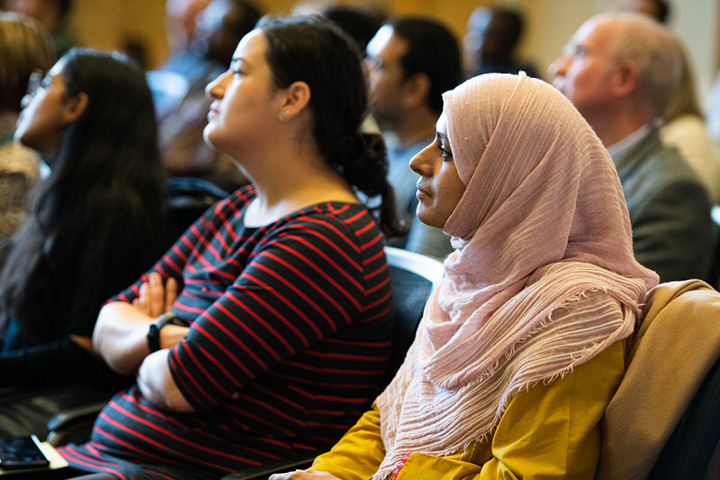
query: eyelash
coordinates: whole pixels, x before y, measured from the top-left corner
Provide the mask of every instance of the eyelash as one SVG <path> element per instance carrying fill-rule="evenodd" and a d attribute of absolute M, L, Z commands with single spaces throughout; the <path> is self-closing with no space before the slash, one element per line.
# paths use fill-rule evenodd
<path fill-rule="evenodd" d="M 438 147 L 440 151 L 440 155 L 444 162 L 445 161 L 449 161 L 453 159 L 452 153 L 445 149 L 440 145 L 438 145 Z"/>

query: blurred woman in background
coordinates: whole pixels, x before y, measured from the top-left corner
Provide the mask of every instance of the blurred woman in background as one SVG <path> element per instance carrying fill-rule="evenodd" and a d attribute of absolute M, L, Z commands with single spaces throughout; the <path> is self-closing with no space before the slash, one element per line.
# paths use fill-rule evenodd
<path fill-rule="evenodd" d="M 56 63 L 44 77 L 35 77 L 24 103 L 15 134 L 15 140 L 40 153 L 50 167 L 51 175 L 39 184 L 33 195 L 33 205 L 0 277 L 0 319 L 3 341 L 0 357 L 0 386 L 48 386 L 54 384 L 81 383 L 77 390 L 64 388 L 45 410 L 49 415 L 77 400 L 84 404 L 96 389 L 101 390 L 100 397 L 108 397 L 107 388 L 117 390 L 116 378 L 92 352 L 91 337 L 97 316 L 103 303 L 150 266 L 162 248 L 164 217 L 163 173 L 158 151 L 157 134 L 152 98 L 143 73 L 125 55 L 74 48 Z M 40 435 L 45 430 L 43 419 L 28 401 L 0 407 L 0 431 L 13 433 L 15 427 L 26 434 L 28 425 L 39 426 L 31 431 Z"/>

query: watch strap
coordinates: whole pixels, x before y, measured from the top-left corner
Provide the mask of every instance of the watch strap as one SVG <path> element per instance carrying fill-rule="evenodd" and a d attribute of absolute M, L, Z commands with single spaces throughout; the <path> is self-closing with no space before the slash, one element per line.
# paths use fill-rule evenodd
<path fill-rule="evenodd" d="M 190 322 L 170 312 L 167 312 L 157 317 L 150 325 L 146 336 L 149 348 L 151 353 L 160 350 L 160 330 L 167 325 L 176 325 L 185 327 L 189 327 Z"/>

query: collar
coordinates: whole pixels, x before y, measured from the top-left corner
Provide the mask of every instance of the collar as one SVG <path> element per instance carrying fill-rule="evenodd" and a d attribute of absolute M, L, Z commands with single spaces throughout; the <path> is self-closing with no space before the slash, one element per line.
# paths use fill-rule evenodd
<path fill-rule="evenodd" d="M 652 122 L 644 125 L 632 133 L 621 140 L 607 147 L 607 151 L 616 164 L 618 159 L 623 157 L 651 131 L 653 127 Z"/>

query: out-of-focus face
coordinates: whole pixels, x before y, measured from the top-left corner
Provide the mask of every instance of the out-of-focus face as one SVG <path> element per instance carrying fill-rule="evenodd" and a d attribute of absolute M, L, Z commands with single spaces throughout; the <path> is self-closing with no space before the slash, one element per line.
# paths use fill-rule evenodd
<path fill-rule="evenodd" d="M 394 34 L 391 26 L 386 25 L 381 27 L 367 46 L 365 64 L 368 78 L 369 92 L 369 102 L 370 110 L 378 120 L 386 120 L 392 122 L 402 107 L 401 103 L 403 96 L 402 90 L 406 77 L 401 61 L 408 50 L 409 46 L 407 41 Z"/>
<path fill-rule="evenodd" d="M 617 70 L 617 63 L 613 58 L 610 45 L 613 33 L 613 26 L 611 21 L 596 22 L 591 20 L 581 26 L 566 47 L 565 53 L 552 63 L 549 68 L 550 74 L 555 76 L 553 84 L 589 121 L 596 109 L 604 106 L 610 97 L 610 79 Z"/>
<path fill-rule="evenodd" d="M 265 55 L 269 45 L 261 30 L 253 30 L 242 39 L 234 54 L 230 69 L 207 86 L 206 93 L 213 101 L 208 116 L 208 124 L 204 130 L 205 141 L 216 150 L 227 154 L 234 158 L 240 158 L 240 152 L 267 141 L 267 132 L 276 127 L 281 109 L 275 98 L 276 89 L 273 83 L 272 73 Z"/>
<path fill-rule="evenodd" d="M 455 209 L 465 191 L 465 187 L 458 174 L 447 135 L 447 120 L 444 112 L 438 120 L 435 140 L 413 158 L 410 162 L 410 168 L 421 176 L 417 183 L 417 197 L 419 201 L 417 209 L 417 215 L 420 221 L 428 225 L 439 228 L 443 228 L 447 220 Z"/>
<path fill-rule="evenodd" d="M 14 135 L 15 139 L 24 145 L 40 152 L 47 156 L 52 156 L 60 146 L 65 130 L 72 119 L 68 116 L 69 100 L 66 94 L 67 85 L 62 70 L 64 64 L 60 60 L 44 77 L 35 91 L 29 92 L 23 100 L 23 109 L 20 115 Z"/>

